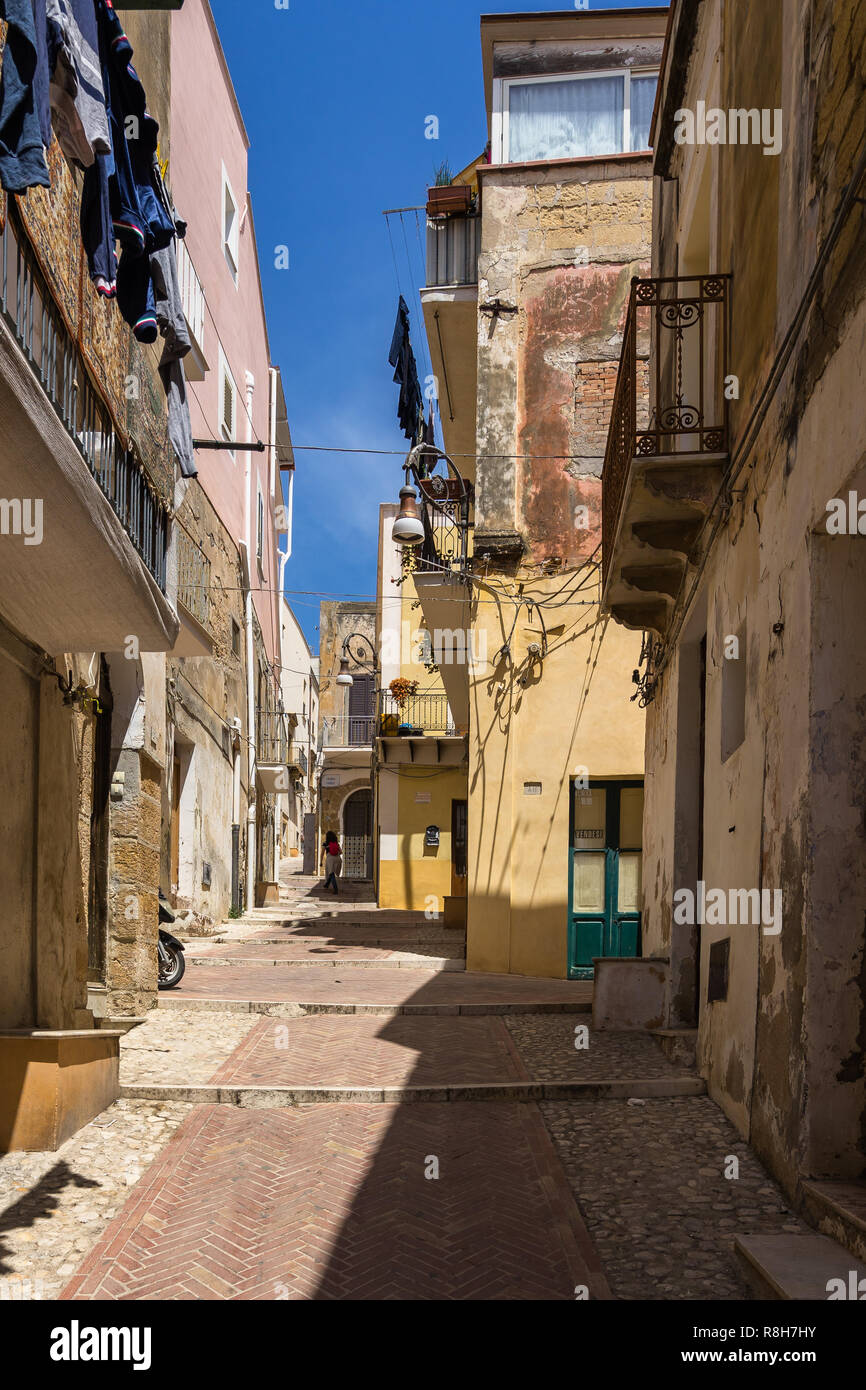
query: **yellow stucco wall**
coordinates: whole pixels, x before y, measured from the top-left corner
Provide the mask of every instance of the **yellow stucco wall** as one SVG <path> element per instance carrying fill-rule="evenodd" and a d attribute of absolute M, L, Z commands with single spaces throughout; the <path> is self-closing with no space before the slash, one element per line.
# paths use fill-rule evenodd
<path fill-rule="evenodd" d="M 403 910 L 444 912 L 444 899 L 451 894 L 451 815 L 452 799 L 467 799 L 466 769 L 458 766 L 440 771 L 426 765 L 423 769 L 410 767 L 402 773 L 386 772 L 379 776 L 399 776 L 397 827 L 397 859 L 380 859 L 379 903 L 382 907 Z M 425 847 L 426 826 L 434 824 L 440 828 L 440 843 L 437 849 Z M 415 802 L 418 793 L 431 796 L 429 802 Z"/>
<path fill-rule="evenodd" d="M 579 766 L 592 778 L 639 777 L 643 769 L 644 721 L 636 703 L 631 703 L 631 671 L 637 666 L 641 638 L 612 624 L 596 623 L 597 610 L 580 608 L 564 618 L 564 632 L 550 639 L 549 656 L 534 666 L 526 686 L 514 677 L 538 633 L 521 617 L 513 637 L 514 667 L 485 665 L 471 679 L 467 969 L 565 978 L 567 970 L 570 784 Z M 502 642 L 496 605 L 478 605 L 477 622 L 488 627 L 487 652 L 496 653 Z M 541 795 L 525 795 L 525 784 L 541 782 Z"/>

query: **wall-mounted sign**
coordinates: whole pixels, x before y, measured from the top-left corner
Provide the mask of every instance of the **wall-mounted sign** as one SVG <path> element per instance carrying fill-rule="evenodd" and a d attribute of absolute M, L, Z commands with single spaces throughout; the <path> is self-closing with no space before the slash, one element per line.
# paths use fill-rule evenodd
<path fill-rule="evenodd" d="M 418 792 L 415 796 L 415 803 L 430 803 L 432 798 L 430 792 Z"/>
<path fill-rule="evenodd" d="M 329 773 L 324 773 L 322 777 L 322 788 L 335 787 L 340 786 L 340 777 L 339 773 L 331 772 Z"/>
<path fill-rule="evenodd" d="M 538 782 L 524 782 L 524 795 L 529 796 L 540 796 L 542 793 L 542 783 Z"/>

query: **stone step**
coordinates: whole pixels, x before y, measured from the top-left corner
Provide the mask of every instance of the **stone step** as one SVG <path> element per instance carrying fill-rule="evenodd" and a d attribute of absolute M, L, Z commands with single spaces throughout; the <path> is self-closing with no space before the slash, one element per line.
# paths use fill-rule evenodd
<path fill-rule="evenodd" d="M 508 1001 L 456 1004 L 408 1004 L 392 1005 L 207 998 L 199 998 L 161 993 L 157 1006 L 161 1009 L 197 1009 L 214 1012 L 250 1013 L 260 1015 L 293 1018 L 316 1014 L 352 1015 L 363 1014 L 385 1017 L 401 1015 L 424 1016 L 498 1016 L 532 1014 L 570 1014 L 591 1015 L 593 1004 L 589 1001 L 548 1001 L 538 1002 Z"/>
<path fill-rule="evenodd" d="M 834 1290 L 840 1298 L 866 1297 L 866 1266 L 835 1240 L 815 1232 L 763 1235 L 743 1235 L 735 1238 L 734 1249 L 739 1266 L 758 1299 L 801 1301 L 827 1301 Z M 857 1292 L 862 1279 L 862 1289 Z"/>
<path fill-rule="evenodd" d="M 465 960 L 461 958 L 418 956 L 406 958 L 396 954 L 384 959 L 358 957 L 352 958 L 345 957 L 326 959 L 313 958 L 283 959 L 252 957 L 235 957 L 227 958 L 186 952 L 187 961 L 198 966 L 219 967 L 308 967 L 312 965 L 334 968 L 368 969 L 379 968 L 421 969 L 435 972 L 452 971 L 465 972 Z"/>
<path fill-rule="evenodd" d="M 410 947 L 422 945 L 426 946 L 439 945 L 448 948 L 447 955 L 453 958 L 465 952 L 465 944 L 451 938 L 438 938 L 422 936 L 411 937 L 377 936 L 371 937 L 347 934 L 343 936 L 337 933 L 319 936 L 297 935 L 287 933 L 280 936 L 259 937 L 255 936 L 221 936 L 208 938 L 206 945 L 243 945 L 266 946 L 292 944 L 318 946 L 352 946 L 381 948 L 408 951 Z M 199 939 L 192 939 L 195 944 L 201 944 Z"/>
<path fill-rule="evenodd" d="M 706 1087 L 699 1077 L 674 1077 L 662 1079 L 541 1082 L 504 1081 L 453 1085 L 403 1085 L 376 1087 L 335 1086 L 185 1085 L 127 1084 L 120 1087 L 121 1099 L 183 1102 L 193 1104 L 223 1104 L 251 1108 L 276 1108 L 313 1104 L 387 1104 L 492 1101 L 522 1102 L 627 1099 L 636 1098 L 651 1099 L 703 1095 Z"/>
<path fill-rule="evenodd" d="M 654 1028 L 649 1030 L 660 1046 L 662 1051 L 669 1061 L 676 1065 L 686 1066 L 694 1069 L 696 1065 L 696 1050 L 698 1035 L 698 1029 L 678 1028 Z"/>
<path fill-rule="evenodd" d="M 810 1180 L 801 1183 L 802 1214 L 824 1234 L 838 1241 L 858 1259 L 866 1261 L 866 1181 Z"/>

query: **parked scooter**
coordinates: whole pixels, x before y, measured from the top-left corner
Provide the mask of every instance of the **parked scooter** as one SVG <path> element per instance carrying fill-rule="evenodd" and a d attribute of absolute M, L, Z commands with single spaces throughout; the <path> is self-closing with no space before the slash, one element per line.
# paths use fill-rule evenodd
<path fill-rule="evenodd" d="M 165 990 L 176 987 L 180 983 L 185 971 L 184 945 L 160 925 L 158 937 L 158 990 Z M 174 923 L 176 916 L 160 888 L 159 893 L 159 923 Z"/>

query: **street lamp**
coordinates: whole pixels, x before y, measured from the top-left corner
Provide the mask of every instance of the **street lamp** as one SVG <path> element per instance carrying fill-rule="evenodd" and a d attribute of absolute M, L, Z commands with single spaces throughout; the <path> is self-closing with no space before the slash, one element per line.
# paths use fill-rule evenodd
<path fill-rule="evenodd" d="M 339 672 L 335 679 L 335 683 L 341 686 L 350 687 L 355 683 L 349 668 L 349 659 L 351 654 L 350 641 L 357 640 L 366 643 L 370 650 L 372 657 L 372 669 L 374 673 L 378 672 L 378 660 L 375 648 L 370 639 L 361 633 L 351 633 L 344 639 L 341 656 Z M 361 657 L 355 652 L 355 660 L 362 665 Z"/>
<path fill-rule="evenodd" d="M 400 491 L 400 508 L 392 529 L 393 540 L 399 546 L 414 546 L 423 542 L 425 536 L 424 527 L 418 512 L 416 490 L 407 482 Z"/>

